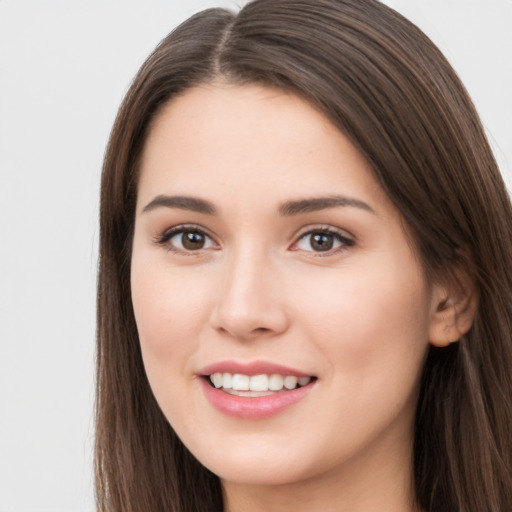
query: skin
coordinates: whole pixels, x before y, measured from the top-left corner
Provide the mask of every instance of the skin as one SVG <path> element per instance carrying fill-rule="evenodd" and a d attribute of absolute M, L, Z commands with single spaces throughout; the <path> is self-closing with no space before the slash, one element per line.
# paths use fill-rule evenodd
<path fill-rule="evenodd" d="M 447 306 L 450 300 L 446 288 L 427 284 L 399 214 L 373 176 L 368 164 L 338 129 L 308 103 L 294 95 L 259 86 L 237 86 L 219 83 L 193 88 L 165 106 L 152 126 L 142 157 L 131 269 L 132 299 L 147 376 L 158 403 L 178 435 L 198 460 L 222 479 L 227 511 L 412 511 L 411 470 L 413 424 L 420 374 L 429 342 L 442 345 L 456 338 L 462 328 Z M 197 373 L 205 366 L 223 360 L 247 361 L 262 360 L 288 366 L 318 378 L 307 397 L 273 417 L 251 421 L 221 414 L 206 399 Z M 284 202 L 335 195 L 356 199 L 369 207 L 354 204 L 283 216 L 279 209 Z M 217 211 L 216 215 L 163 205 L 146 208 L 159 195 L 195 197 L 210 202 Z M 202 249 L 180 249 L 181 233 L 159 244 L 168 229 L 185 224 L 208 234 Z M 328 252 L 315 251 L 308 231 L 328 228 L 342 236 Z"/>

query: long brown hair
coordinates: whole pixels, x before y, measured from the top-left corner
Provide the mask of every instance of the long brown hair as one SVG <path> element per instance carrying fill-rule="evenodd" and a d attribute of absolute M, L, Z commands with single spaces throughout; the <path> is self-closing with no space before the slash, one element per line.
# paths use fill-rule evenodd
<path fill-rule="evenodd" d="M 100 512 L 222 511 L 220 480 L 197 461 L 180 442 L 157 405 L 145 376 L 130 297 L 130 265 L 139 158 L 154 117 L 166 103 L 188 88 L 221 78 L 235 84 L 258 83 L 298 93 L 326 114 L 365 156 L 382 186 L 402 214 L 429 279 L 436 280 L 470 274 L 480 299 L 473 327 L 458 343 L 444 349 L 430 348 L 423 375 L 414 440 L 414 481 L 417 505 L 426 511 L 502 512 L 512 508 L 512 210 L 506 189 L 474 108 L 460 80 L 440 52 L 422 32 L 396 12 L 374 0 L 254 0 L 236 14 L 218 8 L 204 11 L 187 20 L 162 41 L 137 74 L 120 108 L 107 149 L 102 176 L 97 351 L 96 488 Z"/>

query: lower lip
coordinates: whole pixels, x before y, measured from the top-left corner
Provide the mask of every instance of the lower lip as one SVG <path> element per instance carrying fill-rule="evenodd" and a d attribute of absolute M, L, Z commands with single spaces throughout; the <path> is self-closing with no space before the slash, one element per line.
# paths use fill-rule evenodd
<path fill-rule="evenodd" d="M 305 398 L 313 386 L 315 381 L 303 387 L 297 388 L 293 390 L 277 392 L 270 395 L 258 397 L 247 397 L 232 395 L 211 386 L 206 379 L 200 378 L 207 399 L 217 410 L 226 415 L 243 419 L 249 419 L 254 420 L 267 418 L 276 415 Z"/>

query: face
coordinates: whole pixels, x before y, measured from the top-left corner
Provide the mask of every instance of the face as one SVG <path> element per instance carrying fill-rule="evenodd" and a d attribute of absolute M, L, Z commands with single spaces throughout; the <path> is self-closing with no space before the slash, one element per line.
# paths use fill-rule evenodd
<path fill-rule="evenodd" d="M 362 463 L 409 457 L 418 385 L 436 302 L 405 232 L 401 217 L 374 178 L 362 156 L 326 118 L 301 98 L 268 88 L 217 84 L 193 88 L 167 105 L 157 117 L 147 141 L 141 164 L 131 271 L 132 298 L 146 372 L 155 397 L 170 424 L 196 458 L 226 482 L 282 484 L 349 472 Z"/>

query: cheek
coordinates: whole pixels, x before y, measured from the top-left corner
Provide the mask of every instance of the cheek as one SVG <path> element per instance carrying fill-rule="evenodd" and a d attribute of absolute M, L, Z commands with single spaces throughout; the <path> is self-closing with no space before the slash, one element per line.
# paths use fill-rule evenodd
<path fill-rule="evenodd" d="M 156 400 L 170 423 L 179 426 L 185 418 L 195 422 L 194 400 L 189 385 L 194 378 L 192 360 L 202 337 L 202 331 L 208 316 L 208 300 L 209 292 L 205 287 L 205 280 L 201 278 L 200 273 L 181 269 L 177 271 L 166 264 L 146 258 L 135 257 L 132 263 L 132 300 L 145 370 L 150 385 Z"/>
<path fill-rule="evenodd" d="M 386 376 L 390 379 L 407 376 L 417 378 L 428 343 L 429 319 L 429 293 L 416 263 L 407 259 L 374 262 L 370 265 L 347 267 L 334 274 L 312 280 L 307 285 L 308 295 L 295 294 L 301 298 L 297 306 L 309 339 L 314 340 L 319 350 L 328 355 L 333 376 L 342 376 L 351 382 L 355 388 L 378 380 L 374 375 Z"/>
<path fill-rule="evenodd" d="M 322 372 L 322 388 L 331 392 L 320 393 L 317 401 L 319 429 L 324 428 L 325 437 L 332 440 L 329 450 L 325 454 L 325 462 L 334 462 L 339 453 L 338 449 L 350 454 L 386 430 L 388 425 L 398 425 L 398 439 L 403 441 L 412 428 L 420 377 L 428 344 L 429 296 L 422 277 L 413 266 L 388 264 L 379 266 L 366 266 L 364 272 L 358 272 L 356 268 L 345 269 L 334 279 L 316 280 L 308 283 L 309 292 L 297 306 L 301 311 L 302 325 L 310 341 L 315 344 L 318 353 L 322 354 L 325 365 Z"/>
<path fill-rule="evenodd" d="M 158 394 L 159 383 L 171 379 L 182 377 L 190 370 L 188 362 L 195 349 L 208 316 L 208 290 L 204 288 L 206 281 L 196 272 L 184 270 L 177 272 L 167 266 L 156 263 L 152 265 L 146 261 L 139 263 L 142 258 L 136 258 L 132 264 L 132 299 L 143 359 L 147 374 L 156 394 Z"/>

